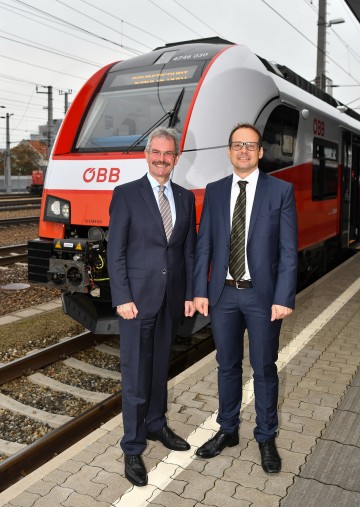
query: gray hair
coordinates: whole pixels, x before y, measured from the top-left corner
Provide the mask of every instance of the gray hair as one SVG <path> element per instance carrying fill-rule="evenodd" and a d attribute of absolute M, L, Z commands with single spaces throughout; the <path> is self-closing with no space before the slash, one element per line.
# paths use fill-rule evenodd
<path fill-rule="evenodd" d="M 173 140 L 174 142 L 176 155 L 178 155 L 180 151 L 179 141 L 177 131 L 172 128 L 158 127 L 152 131 L 148 137 L 147 143 L 145 149 L 145 151 L 149 152 L 151 144 L 154 138 L 160 137 L 164 137 L 168 140 Z"/>

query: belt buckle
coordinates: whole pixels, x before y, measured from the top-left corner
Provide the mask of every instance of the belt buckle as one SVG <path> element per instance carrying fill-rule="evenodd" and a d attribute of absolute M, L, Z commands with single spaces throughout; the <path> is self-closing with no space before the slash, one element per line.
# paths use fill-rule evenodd
<path fill-rule="evenodd" d="M 237 281 L 235 281 L 235 285 L 238 290 L 239 290 L 241 289 L 242 288 L 237 285 L 241 282 Z"/>

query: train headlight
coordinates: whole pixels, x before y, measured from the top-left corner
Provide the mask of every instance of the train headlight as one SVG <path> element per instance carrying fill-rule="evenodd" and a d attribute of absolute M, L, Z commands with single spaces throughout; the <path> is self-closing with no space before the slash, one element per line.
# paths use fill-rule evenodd
<path fill-rule="evenodd" d="M 45 221 L 65 223 L 70 223 L 70 213 L 71 209 L 69 201 L 52 196 L 48 195 L 46 199 L 44 218 Z"/>

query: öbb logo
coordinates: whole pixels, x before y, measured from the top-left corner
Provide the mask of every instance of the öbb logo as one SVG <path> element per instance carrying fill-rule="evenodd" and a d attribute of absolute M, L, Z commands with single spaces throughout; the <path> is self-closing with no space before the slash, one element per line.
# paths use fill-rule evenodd
<path fill-rule="evenodd" d="M 83 175 L 83 179 L 87 184 L 94 181 L 99 182 L 106 182 L 115 183 L 119 181 L 120 177 L 120 168 L 106 168 L 102 167 L 98 168 L 92 168 L 88 168 L 84 171 Z"/>

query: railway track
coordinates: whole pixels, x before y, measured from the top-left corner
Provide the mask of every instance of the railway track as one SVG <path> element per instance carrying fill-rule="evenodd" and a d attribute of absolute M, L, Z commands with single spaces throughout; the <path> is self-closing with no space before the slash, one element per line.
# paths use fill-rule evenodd
<path fill-rule="evenodd" d="M 4 219 L 0 219 L 0 228 L 2 227 L 6 227 L 14 225 L 22 225 L 30 223 L 38 223 L 39 221 L 39 216 L 31 216 L 29 217 L 12 218 Z"/>
<path fill-rule="evenodd" d="M 27 195 L 28 196 L 20 195 L 15 195 L 13 196 L 2 196 L 0 199 L 0 211 L 17 211 L 24 210 L 39 209 L 41 205 L 41 197 L 34 197 Z"/>
<path fill-rule="evenodd" d="M 68 418 L 64 423 L 59 425 L 31 444 L 23 447 L 13 454 L 9 453 L 8 457 L 0 463 L 0 491 L 5 489 L 25 475 L 34 470 L 58 453 L 69 447 L 121 411 L 121 391 L 120 372 L 111 371 L 111 377 L 115 379 L 117 373 L 119 388 L 116 393 L 103 396 L 101 400 L 76 417 Z M 3 391 L 7 384 L 21 377 L 31 378 L 42 369 L 63 361 L 67 362 L 73 355 L 93 347 L 100 347 L 103 351 L 110 348 L 103 342 L 109 340 L 109 335 L 100 336 L 87 332 L 73 338 L 62 341 L 45 349 L 34 352 L 22 358 L 0 366 L 0 390 Z M 213 342 L 209 325 L 188 338 L 177 337 L 174 344 L 169 374 L 169 379 L 201 359 L 213 349 Z M 38 410 L 34 408 L 31 412 L 36 419 Z M 71 359 L 72 368 L 83 361 L 75 362 Z M 0 409 L 2 405 L 4 397 L 1 393 L 0 398 Z M 19 406 L 15 402 L 15 407 Z"/>
<path fill-rule="evenodd" d="M 27 244 L 20 244 L 18 245 L 12 245 L 8 246 L 0 247 L 0 266 L 6 266 L 11 265 L 17 262 L 27 262 L 27 256 L 28 258 L 27 249 Z"/>
<path fill-rule="evenodd" d="M 0 193 L 0 201 L 7 200 L 15 200 L 21 198 L 29 198 L 29 193 L 27 192 L 23 192 L 17 193 L 13 192 L 11 193 Z"/>

